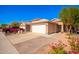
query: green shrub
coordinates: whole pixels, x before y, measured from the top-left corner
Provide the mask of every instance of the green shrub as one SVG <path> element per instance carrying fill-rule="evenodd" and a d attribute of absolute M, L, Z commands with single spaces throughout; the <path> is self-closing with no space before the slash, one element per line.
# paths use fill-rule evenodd
<path fill-rule="evenodd" d="M 48 52 L 50 54 L 66 54 L 66 53 L 64 49 L 61 49 L 57 48 L 59 49 L 54 49 L 53 51 L 53 49 Z"/>
<path fill-rule="evenodd" d="M 79 38 L 73 38 L 69 40 L 68 40 L 71 50 L 75 52 L 79 52 Z"/>
<path fill-rule="evenodd" d="M 63 44 L 63 43 L 59 41 L 57 42 L 54 43 L 54 42 L 51 44 L 49 46 L 50 49 L 48 53 L 51 54 L 66 54 L 66 51 L 64 49 L 65 44 Z"/>

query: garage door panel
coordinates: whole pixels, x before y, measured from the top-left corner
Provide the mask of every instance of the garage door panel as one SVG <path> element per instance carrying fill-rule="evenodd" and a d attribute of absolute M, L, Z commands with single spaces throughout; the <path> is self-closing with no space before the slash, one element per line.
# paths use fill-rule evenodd
<path fill-rule="evenodd" d="M 41 33 L 46 33 L 46 25 L 32 25 L 32 32 Z"/>

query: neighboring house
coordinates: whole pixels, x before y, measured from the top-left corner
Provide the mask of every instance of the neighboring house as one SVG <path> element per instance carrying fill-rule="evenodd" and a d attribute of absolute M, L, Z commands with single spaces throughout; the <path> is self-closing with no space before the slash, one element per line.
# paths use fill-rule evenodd
<path fill-rule="evenodd" d="M 22 28 L 26 31 L 30 31 L 30 22 L 23 22 L 20 24 L 20 28 Z"/>
<path fill-rule="evenodd" d="M 26 30 L 26 25 L 23 21 L 20 25 L 20 28 L 22 28 Z"/>

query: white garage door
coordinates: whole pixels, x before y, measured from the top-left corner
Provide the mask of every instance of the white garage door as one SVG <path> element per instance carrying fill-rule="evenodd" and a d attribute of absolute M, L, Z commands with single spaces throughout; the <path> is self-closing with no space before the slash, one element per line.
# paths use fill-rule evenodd
<path fill-rule="evenodd" d="M 46 32 L 46 25 L 32 25 L 32 32 L 41 33 L 45 34 Z"/>

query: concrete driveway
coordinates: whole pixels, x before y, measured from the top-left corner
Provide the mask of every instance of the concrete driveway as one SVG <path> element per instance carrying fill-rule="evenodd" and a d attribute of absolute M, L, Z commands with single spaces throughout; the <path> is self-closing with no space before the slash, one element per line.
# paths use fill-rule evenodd
<path fill-rule="evenodd" d="M 34 54 L 39 53 L 44 54 L 45 53 L 46 54 L 47 53 L 47 49 L 49 42 L 56 40 L 61 40 L 62 38 L 65 39 L 62 37 L 65 37 L 61 34 L 63 33 L 57 33 L 51 34 L 49 35 L 36 33 L 28 32 L 29 33 L 19 34 L 15 34 L 7 36 L 8 40 L 12 43 L 19 53 L 22 53 L 25 54 L 23 53 L 30 54 L 36 53 Z M 65 40 L 64 39 L 64 41 L 65 41 Z"/>
<path fill-rule="evenodd" d="M 28 40 L 32 40 L 31 39 L 39 37 L 39 34 L 34 33 L 30 32 L 26 32 L 28 33 L 19 34 L 15 34 L 9 35 L 7 37 L 9 40 L 9 42 L 10 40 L 12 44 L 17 44 Z"/>
<path fill-rule="evenodd" d="M 40 36 L 36 38 L 33 38 L 33 39 L 23 42 L 19 43 L 14 45 L 19 52 L 20 53 L 29 53 L 27 54 L 32 53 L 33 53 L 39 49 L 43 46 L 49 43 L 49 39 L 41 36 Z"/>

